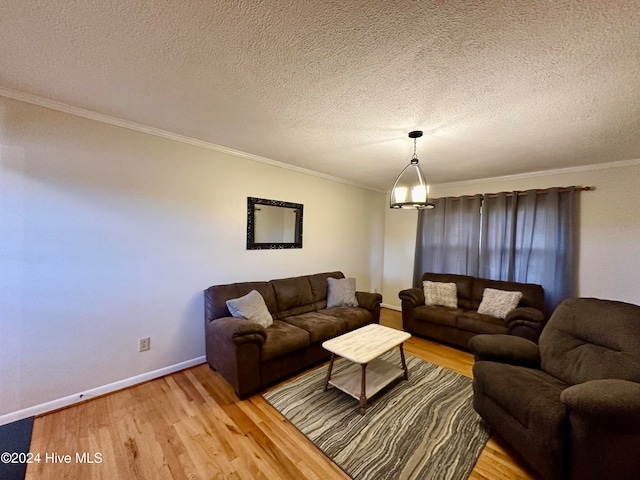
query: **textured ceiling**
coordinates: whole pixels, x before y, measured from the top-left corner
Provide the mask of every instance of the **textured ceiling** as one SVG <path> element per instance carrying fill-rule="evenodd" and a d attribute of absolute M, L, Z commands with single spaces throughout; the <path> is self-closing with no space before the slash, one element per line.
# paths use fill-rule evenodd
<path fill-rule="evenodd" d="M 337 177 L 386 191 L 411 157 L 413 146 L 406 133 L 419 128 L 426 133 L 418 142 L 418 154 L 429 183 L 443 183 L 640 158 L 640 2 L 615 0 L 589 1 L 529 0 L 477 1 L 288 1 L 48 0 L 3 0 L 0 4 L 0 87 L 16 90 Z"/>

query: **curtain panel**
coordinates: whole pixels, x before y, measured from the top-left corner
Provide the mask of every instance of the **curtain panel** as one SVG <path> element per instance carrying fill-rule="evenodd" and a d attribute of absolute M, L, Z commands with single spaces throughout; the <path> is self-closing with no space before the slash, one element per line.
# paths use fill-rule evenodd
<path fill-rule="evenodd" d="M 414 286 L 421 288 L 421 277 L 424 272 L 435 272 L 452 273 L 478 276 L 480 221 L 481 215 L 482 195 L 478 194 L 474 196 L 450 197 L 441 199 L 435 202 L 435 208 L 430 210 L 421 210 L 418 215 L 417 244 L 414 268 Z"/>
<path fill-rule="evenodd" d="M 549 313 L 563 300 L 574 295 L 574 233 L 576 228 L 575 201 L 575 186 L 566 189 L 552 188 L 543 191 L 531 190 L 519 195 L 516 191 L 512 194 L 502 193 L 495 195 L 485 195 L 482 210 L 482 229 L 480 255 L 480 276 L 492 279 L 541 284 L 545 291 L 545 300 Z"/>

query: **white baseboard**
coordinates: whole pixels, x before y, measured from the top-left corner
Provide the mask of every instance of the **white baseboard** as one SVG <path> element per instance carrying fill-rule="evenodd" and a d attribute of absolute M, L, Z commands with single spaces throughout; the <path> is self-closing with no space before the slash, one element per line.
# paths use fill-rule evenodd
<path fill-rule="evenodd" d="M 92 398 L 119 390 L 179 371 L 197 365 L 204 363 L 206 359 L 204 355 L 190 360 L 138 375 L 105 385 L 94 388 L 89 390 L 64 397 L 0 416 L 0 425 L 2 425 L 33 416 L 39 415 L 78 403 L 88 400 Z"/>
<path fill-rule="evenodd" d="M 397 311 L 402 311 L 401 307 L 393 305 L 382 303 L 381 302 L 381 307 L 386 308 Z"/>

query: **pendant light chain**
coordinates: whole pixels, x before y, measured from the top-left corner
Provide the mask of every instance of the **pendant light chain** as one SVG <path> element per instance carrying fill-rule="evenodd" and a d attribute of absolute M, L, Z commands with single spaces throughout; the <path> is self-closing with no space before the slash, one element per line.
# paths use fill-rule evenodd
<path fill-rule="evenodd" d="M 418 163 L 417 152 L 416 154 L 417 142 L 417 138 L 414 138 L 414 148 L 413 155 L 411 161 L 412 164 L 414 164 Z"/>

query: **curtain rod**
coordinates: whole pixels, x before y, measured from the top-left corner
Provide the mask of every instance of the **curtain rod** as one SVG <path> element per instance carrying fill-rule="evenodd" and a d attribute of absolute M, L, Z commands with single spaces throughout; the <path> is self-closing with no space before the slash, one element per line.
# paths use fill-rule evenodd
<path fill-rule="evenodd" d="M 591 191 L 595 190 L 595 186 L 574 186 L 576 192 L 583 191 Z M 515 195 L 522 196 L 526 196 L 528 191 L 513 191 L 511 192 L 505 192 L 507 197 L 511 197 Z M 549 192 L 550 188 L 544 189 L 538 189 L 536 194 L 545 194 Z M 492 193 L 490 194 L 483 194 L 483 196 L 491 198 L 495 198 L 500 194 L 496 193 Z M 559 187 L 558 190 L 560 192 L 564 192 L 569 191 L 571 187 Z M 453 200 L 459 200 L 464 196 L 458 196 L 456 197 L 444 197 L 446 198 L 450 198 Z M 429 198 L 429 201 L 434 202 L 438 202 L 441 198 Z M 464 195 L 467 197 L 472 197 L 476 195 Z"/>

